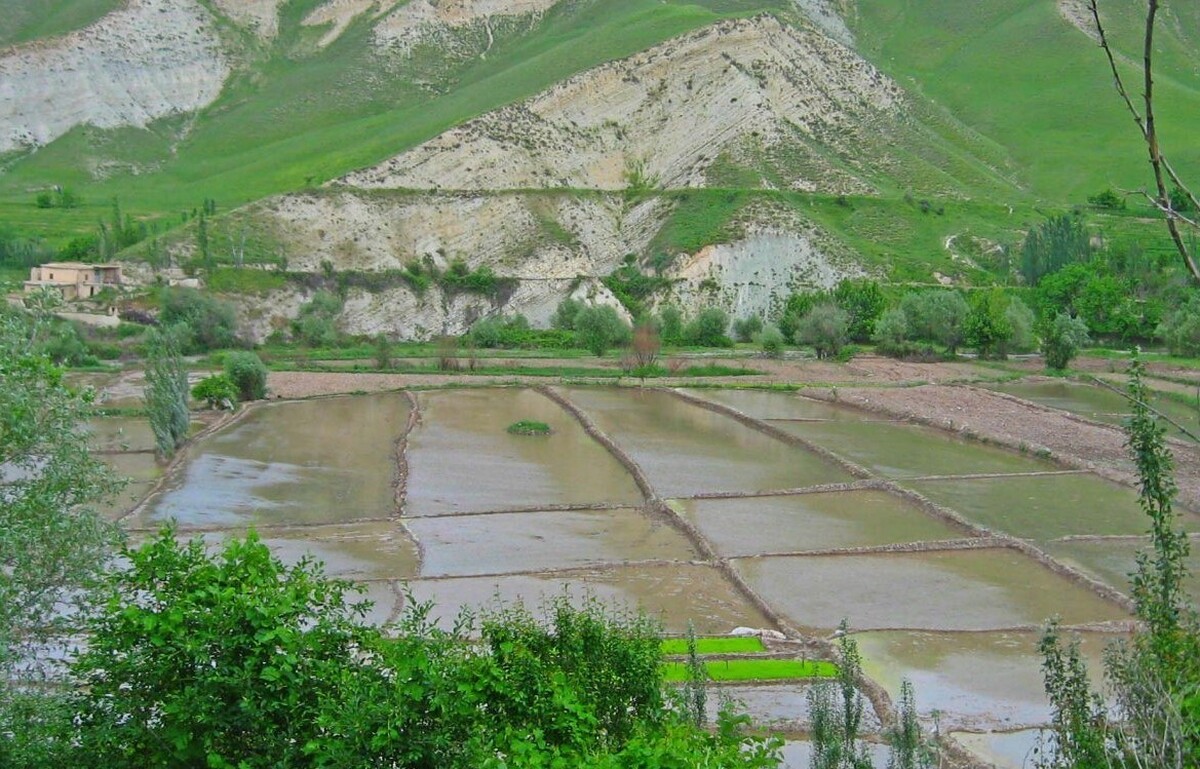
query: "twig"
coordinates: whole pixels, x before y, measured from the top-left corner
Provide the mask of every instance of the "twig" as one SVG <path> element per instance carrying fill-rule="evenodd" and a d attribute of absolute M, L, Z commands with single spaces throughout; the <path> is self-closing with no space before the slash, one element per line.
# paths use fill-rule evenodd
<path fill-rule="evenodd" d="M 1104 381 L 1093 375 L 1090 377 L 1095 383 L 1115 392 L 1134 404 L 1141 405 L 1158 417 L 1169 423 L 1185 435 L 1200 444 L 1200 437 L 1190 431 L 1168 416 L 1148 404 L 1141 401 L 1135 398 L 1128 393 Z"/>

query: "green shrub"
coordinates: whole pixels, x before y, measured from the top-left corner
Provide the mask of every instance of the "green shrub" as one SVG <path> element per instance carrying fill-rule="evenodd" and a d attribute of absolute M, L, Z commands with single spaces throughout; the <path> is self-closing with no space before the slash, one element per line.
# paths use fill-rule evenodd
<path fill-rule="evenodd" d="M 784 338 L 780 330 L 775 325 L 767 325 L 759 335 L 758 340 L 764 354 L 768 357 L 777 359 L 783 357 L 785 344 Z"/>
<path fill-rule="evenodd" d="M 244 351 L 235 351 L 227 354 L 224 361 L 225 374 L 236 388 L 238 400 L 243 401 L 249 401 L 258 400 L 266 397 L 266 386 L 268 371 L 259 356 L 252 352 Z"/>
<path fill-rule="evenodd" d="M 1064 313 L 1060 313 L 1047 324 L 1042 334 L 1042 353 L 1047 367 L 1054 370 L 1065 370 L 1077 354 L 1080 348 L 1089 341 L 1086 324 L 1081 320 L 1072 317 Z"/>
<path fill-rule="evenodd" d="M 1009 344 L 1013 336 L 1013 329 L 1009 321 L 1007 312 L 1010 301 L 1001 289 L 997 288 L 986 292 L 977 292 L 972 298 L 970 309 L 963 322 L 963 335 L 965 343 L 976 349 L 980 358 L 1006 358 Z"/>
<path fill-rule="evenodd" d="M 1166 317 L 1157 330 L 1157 335 L 1163 340 L 1171 354 L 1192 357 L 1200 356 L 1200 298 L 1193 296 Z"/>
<path fill-rule="evenodd" d="M 726 348 L 733 346 L 733 342 L 726 334 L 729 327 L 729 319 L 727 314 L 719 308 L 710 307 L 701 311 L 683 330 L 683 339 L 686 344 L 703 347 Z"/>
<path fill-rule="evenodd" d="M 585 306 L 582 302 L 569 298 L 563 300 L 558 306 L 554 314 L 551 319 L 551 325 L 552 329 L 570 331 L 574 330 L 576 318 Z"/>
<path fill-rule="evenodd" d="M 870 341 L 874 333 L 875 323 L 884 310 L 886 302 L 882 289 L 878 282 L 868 279 L 842 279 L 832 293 L 833 301 L 849 315 L 849 336 L 851 341 L 864 343 Z"/>
<path fill-rule="evenodd" d="M 190 422 L 187 377 L 182 361 L 180 340 L 186 337 L 186 329 L 178 326 L 169 329 L 151 331 L 147 341 L 144 397 L 158 456 L 163 459 L 170 458 L 186 440 Z"/>
<path fill-rule="evenodd" d="M 315 293 L 309 302 L 302 306 L 293 325 L 293 332 L 296 338 L 304 344 L 311 347 L 329 347 L 336 346 L 340 338 L 337 321 L 344 305 L 342 297 L 332 292 L 323 290 Z"/>
<path fill-rule="evenodd" d="M 895 357 L 903 357 L 908 348 L 909 329 L 907 315 L 899 306 L 885 310 L 877 321 L 872 339 L 875 343 L 878 351 L 883 354 Z"/>
<path fill-rule="evenodd" d="M 232 347 L 238 344 L 236 333 L 236 311 L 232 304 L 220 300 L 197 289 L 172 287 L 163 289 L 160 299 L 160 323 L 165 327 L 174 327 L 182 324 L 187 330 L 187 336 L 183 341 L 184 353 L 201 352 Z"/>
<path fill-rule="evenodd" d="M 1034 333 L 1035 317 L 1033 311 L 1022 301 L 1016 297 L 1011 297 L 1005 312 L 1005 317 L 1012 331 L 1008 346 L 1009 351 L 1020 353 L 1026 353 L 1035 350 L 1037 346 L 1037 340 Z"/>
<path fill-rule="evenodd" d="M 849 340 L 849 315 L 837 305 L 827 302 L 814 307 L 805 315 L 800 320 L 795 333 L 798 342 L 814 347 L 818 358 L 836 357 Z"/>
<path fill-rule="evenodd" d="M 521 420 L 508 426 L 507 431 L 509 434 L 528 436 L 543 436 L 551 434 L 552 431 L 549 425 L 543 422 L 531 420 Z"/>
<path fill-rule="evenodd" d="M 598 356 L 602 356 L 608 349 L 625 343 L 630 337 L 631 331 L 612 306 L 592 306 L 584 309 L 577 314 L 575 321 L 575 331 L 578 344 Z"/>
<path fill-rule="evenodd" d="M 659 318 L 660 336 L 664 344 L 677 345 L 683 341 L 683 323 L 682 314 L 678 307 L 672 305 L 668 305 L 661 310 Z"/>
<path fill-rule="evenodd" d="M 910 339 L 942 344 L 950 355 L 954 355 L 963 338 L 963 325 L 969 310 L 967 303 L 957 291 L 945 289 L 931 289 L 907 294 L 902 298 L 900 306 L 908 321 Z"/>
<path fill-rule="evenodd" d="M 193 398 L 205 402 L 208 408 L 222 408 L 227 404 L 231 405 L 237 402 L 237 389 L 232 380 L 225 373 L 207 377 L 196 384 L 192 389 L 191 393 Z"/>
<path fill-rule="evenodd" d="M 758 315 L 751 315 L 746 318 L 735 320 L 733 324 L 734 335 L 737 341 L 744 343 L 751 342 L 763 329 L 763 321 Z"/>

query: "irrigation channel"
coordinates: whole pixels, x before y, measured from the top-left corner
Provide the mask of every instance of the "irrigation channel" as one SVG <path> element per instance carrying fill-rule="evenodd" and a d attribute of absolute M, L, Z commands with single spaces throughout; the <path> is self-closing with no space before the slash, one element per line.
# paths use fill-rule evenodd
<path fill-rule="evenodd" d="M 173 519 L 182 534 L 216 542 L 254 527 L 285 562 L 310 554 L 324 561 L 329 574 L 364 582 L 374 603 L 372 622 L 398 618 L 407 595 L 436 602 L 440 622 L 451 623 L 460 609 L 569 591 L 637 605 L 661 618 L 668 633 L 683 633 L 689 622 L 703 635 L 721 636 L 740 626 L 770 631 L 761 648 L 713 654 L 713 670 L 738 659 L 828 660 L 838 624 L 847 619 L 863 653 L 872 728 L 878 732 L 904 677 L 915 685 L 919 708 L 980 765 L 1021 767 L 1048 716 L 1036 650 L 1039 629 L 1051 615 L 1079 634 L 1095 671 L 1104 645 L 1130 628 L 1129 602 L 1122 591 L 1146 526 L 1131 489 L 1042 459 L 802 395 L 765 391 L 563 387 L 493 388 L 384 393 L 257 404 L 199 434 L 182 459 L 164 472 L 155 467 L 145 420 L 112 417 L 94 422 L 97 450 L 134 484 L 109 511 L 137 540 Z M 720 692 L 743 702 L 755 721 L 786 736 L 789 766 L 807 767 L 806 678 L 715 683 Z M 549 424 L 548 436 L 511 435 L 505 427 L 523 418 Z M 1186 513 L 1185 527 L 1200 532 L 1200 517 Z"/>

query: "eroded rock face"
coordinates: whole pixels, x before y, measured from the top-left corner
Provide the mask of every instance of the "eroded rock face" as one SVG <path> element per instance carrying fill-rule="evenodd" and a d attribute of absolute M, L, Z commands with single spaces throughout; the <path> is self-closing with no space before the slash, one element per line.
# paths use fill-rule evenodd
<path fill-rule="evenodd" d="M 250 28 L 261 38 L 267 40 L 273 39 L 278 34 L 278 8 L 286 0 L 213 0 L 214 5 L 224 14 L 234 22 Z"/>
<path fill-rule="evenodd" d="M 378 46 L 392 52 L 407 55 L 417 43 L 438 41 L 444 31 L 477 23 L 483 24 L 490 37 L 491 24 L 507 19 L 525 17 L 539 18 L 547 10 L 558 4 L 562 0 L 410 0 L 385 17 L 375 29 L 375 41 Z M 353 3 L 357 0 L 340 0 Z"/>
<path fill-rule="evenodd" d="M 791 157 L 780 171 L 789 188 L 835 192 L 869 192 L 873 187 L 853 167 L 878 137 L 871 127 L 901 122 L 904 102 L 901 89 L 851 50 L 816 31 L 785 26 L 771 16 L 720 23 L 656 47 L 644 53 L 585 72 L 525 102 L 484 115 L 374 168 L 348 175 L 340 183 L 355 187 L 480 190 L 565 187 L 616 190 L 641 182 L 667 188 L 705 186 L 708 170 L 722 153 L 757 155 L 770 165 L 772 152 L 784 147 Z M 871 164 L 887 160 L 872 156 Z"/>
<path fill-rule="evenodd" d="M 126 8 L 107 15 L 89 27 L 52 40 L 17 46 L 0 54 L 0 152 L 44 145 L 77 126 L 88 124 L 103 128 L 127 126 L 144 127 L 153 120 L 173 114 L 198 110 L 216 99 L 231 69 L 212 16 L 197 0 L 132 0 Z"/>

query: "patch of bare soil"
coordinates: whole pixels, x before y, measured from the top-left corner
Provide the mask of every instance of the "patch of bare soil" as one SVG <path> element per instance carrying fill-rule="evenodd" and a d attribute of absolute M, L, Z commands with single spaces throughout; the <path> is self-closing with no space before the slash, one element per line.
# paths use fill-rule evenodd
<path fill-rule="evenodd" d="M 838 390 L 836 396 L 840 402 L 901 419 L 922 423 L 1015 448 L 1036 452 L 1044 449 L 1064 465 L 1089 470 L 1122 484 L 1135 485 L 1137 476 L 1125 448 L 1125 436 L 1119 428 L 1090 422 L 1075 416 L 1003 394 L 966 386 L 950 386 L 934 384 L 909 388 L 875 389 L 852 388 Z M 1180 503 L 1191 509 L 1200 511 L 1200 451 L 1195 447 L 1176 441 L 1170 441 L 1175 461 Z"/>

